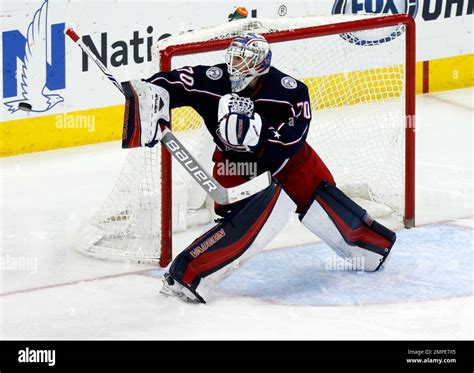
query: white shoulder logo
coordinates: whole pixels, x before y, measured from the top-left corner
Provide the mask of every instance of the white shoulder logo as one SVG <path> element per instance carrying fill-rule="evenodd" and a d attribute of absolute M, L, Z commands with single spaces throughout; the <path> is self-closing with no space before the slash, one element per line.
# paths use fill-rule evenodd
<path fill-rule="evenodd" d="M 282 78 L 281 82 L 282 86 L 288 89 L 294 89 L 297 87 L 297 83 L 296 80 L 288 76 L 286 76 Z"/>
<path fill-rule="evenodd" d="M 213 80 L 217 80 L 221 78 L 223 74 L 223 71 L 218 67 L 213 66 L 215 67 L 210 67 L 206 72 L 207 77 Z"/>

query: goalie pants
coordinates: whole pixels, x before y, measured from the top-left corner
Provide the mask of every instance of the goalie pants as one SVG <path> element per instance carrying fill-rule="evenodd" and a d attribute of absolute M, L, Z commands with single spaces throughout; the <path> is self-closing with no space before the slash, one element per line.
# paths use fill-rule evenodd
<path fill-rule="evenodd" d="M 396 238 L 395 234 L 375 221 L 360 207 L 335 186 L 331 173 L 309 144 L 305 144 L 296 155 L 291 158 L 282 170 L 273 176 L 279 183 L 274 182 L 270 187 L 232 207 L 216 205 L 216 212 L 223 216 L 213 227 L 197 239 L 175 258 L 169 270 L 171 277 L 204 299 L 215 286 L 247 259 L 262 250 L 286 225 L 292 213 L 296 211 L 302 224 L 319 237 L 339 255 L 346 259 L 357 261 L 357 269 L 372 271 L 378 270 L 388 256 Z M 217 174 L 215 166 L 213 175 L 224 187 L 237 186 L 248 179 L 242 176 L 225 176 Z M 213 158 L 216 166 L 220 160 L 224 160 L 222 153 L 217 150 Z"/>
<path fill-rule="evenodd" d="M 324 179 L 328 182 L 334 184 L 334 180 L 328 168 L 309 144 L 305 143 L 302 147 L 286 164 L 279 172 L 274 173 L 275 178 L 297 205 L 297 212 L 303 211 L 307 206 L 312 197 L 313 193 Z M 218 164 L 225 161 L 224 154 L 216 148 L 213 157 L 214 167 L 213 174 L 214 178 L 227 188 L 241 184 L 249 179 L 247 176 L 237 175 L 223 175 L 219 172 Z M 223 206 L 215 204 L 215 212 L 221 216 L 225 216 L 231 205 Z"/>

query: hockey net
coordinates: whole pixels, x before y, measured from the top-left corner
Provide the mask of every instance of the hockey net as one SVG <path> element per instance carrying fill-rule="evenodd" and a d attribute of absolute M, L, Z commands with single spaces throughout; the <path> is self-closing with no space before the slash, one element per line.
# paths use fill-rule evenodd
<path fill-rule="evenodd" d="M 378 17 L 368 16 L 327 16 L 268 19 L 246 19 L 170 37 L 159 42 L 154 49 L 154 67 L 163 71 L 197 65 L 212 65 L 224 62 L 224 51 L 232 37 L 249 30 L 264 34 L 270 42 L 273 54 L 272 63 L 276 68 L 306 83 L 310 93 L 313 119 L 307 140 L 329 167 L 339 187 L 375 216 L 390 215 L 410 226 L 414 224 L 414 67 L 414 22 L 406 15 Z M 212 203 L 194 181 L 159 145 L 153 148 L 127 150 L 129 154 L 119 178 L 109 197 L 98 211 L 81 228 L 75 246 L 81 253 L 103 259 L 123 259 L 165 266 L 171 258 L 171 233 L 184 230 L 192 226 L 207 223 L 213 218 Z M 214 146 L 201 118 L 191 107 L 172 110 L 172 130 L 188 149 L 202 164 L 211 169 L 211 157 Z"/>

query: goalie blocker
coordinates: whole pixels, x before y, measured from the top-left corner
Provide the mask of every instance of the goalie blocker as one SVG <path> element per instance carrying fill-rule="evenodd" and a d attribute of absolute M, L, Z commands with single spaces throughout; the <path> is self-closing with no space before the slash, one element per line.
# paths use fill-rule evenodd
<path fill-rule="evenodd" d="M 274 176 L 277 180 L 269 188 L 229 209 L 223 208 L 229 206 L 217 206 L 216 211 L 224 217 L 218 223 L 196 240 L 175 258 L 164 281 L 162 292 L 166 294 L 172 292 L 181 297 L 192 301 L 204 303 L 212 289 L 243 262 L 263 249 L 285 227 L 291 213 L 296 211 L 302 224 L 319 237 L 340 256 L 349 260 L 357 259 L 358 268 L 370 272 L 376 271 L 386 262 L 396 238 L 395 233 L 376 222 L 360 207 L 335 186 L 330 173 L 314 151 L 304 146 L 282 171 Z M 237 177 L 226 176 L 221 182 L 228 185 L 242 183 Z M 316 191 L 311 192 L 310 185 L 317 185 Z M 217 150 L 213 160 L 220 158 Z"/>
<path fill-rule="evenodd" d="M 170 98 L 167 90 L 158 86 L 150 84 L 141 80 L 132 80 L 121 84 L 126 99 L 123 128 L 122 143 L 122 148 L 146 147 L 153 147 L 161 140 L 162 135 L 159 123 L 163 124 L 168 127 L 170 122 Z"/>

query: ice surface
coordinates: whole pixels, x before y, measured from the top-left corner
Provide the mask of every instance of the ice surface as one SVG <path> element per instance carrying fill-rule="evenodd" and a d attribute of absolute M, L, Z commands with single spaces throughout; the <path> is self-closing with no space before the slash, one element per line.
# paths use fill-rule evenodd
<path fill-rule="evenodd" d="M 322 243 L 294 248 L 268 251 L 253 258 L 220 285 L 228 293 L 257 298 L 283 304 L 324 305 L 349 305 L 406 302 L 474 295 L 473 283 L 474 269 L 474 238 L 472 230 L 446 225 L 431 225 L 411 230 L 403 230 L 398 233 L 390 261 L 384 269 L 374 273 L 369 273 L 348 269 L 328 246 Z"/>

